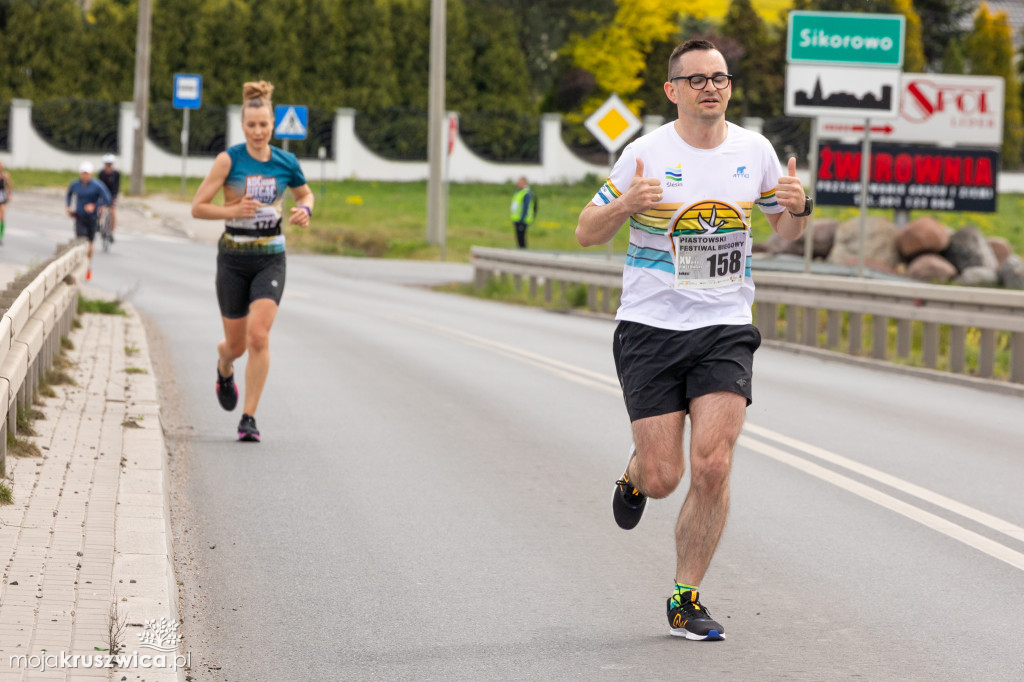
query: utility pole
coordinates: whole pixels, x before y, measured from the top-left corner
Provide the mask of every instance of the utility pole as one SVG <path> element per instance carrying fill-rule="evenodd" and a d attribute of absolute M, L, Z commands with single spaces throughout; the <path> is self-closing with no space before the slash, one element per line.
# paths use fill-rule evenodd
<path fill-rule="evenodd" d="M 132 164 L 129 193 L 138 196 L 144 192 L 144 144 L 148 128 L 148 104 L 152 9 L 152 0 L 139 0 L 134 81 L 134 126 Z"/>
<path fill-rule="evenodd" d="M 427 242 L 431 245 L 443 245 L 445 232 L 445 199 L 442 179 L 445 154 L 444 122 L 446 113 L 445 106 L 446 17 L 446 0 L 431 0 L 428 125 L 428 156 L 429 168 L 427 218 Z"/>

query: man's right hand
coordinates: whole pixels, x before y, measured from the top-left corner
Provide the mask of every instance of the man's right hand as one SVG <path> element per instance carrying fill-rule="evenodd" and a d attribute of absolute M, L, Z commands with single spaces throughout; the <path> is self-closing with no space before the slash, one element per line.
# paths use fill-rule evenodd
<path fill-rule="evenodd" d="M 648 178 L 643 175 L 644 169 L 643 160 L 636 158 L 636 171 L 630 182 L 629 186 L 620 199 L 624 200 L 629 209 L 629 214 L 639 213 L 655 207 L 661 202 L 663 195 L 660 179 L 654 178 Z"/>

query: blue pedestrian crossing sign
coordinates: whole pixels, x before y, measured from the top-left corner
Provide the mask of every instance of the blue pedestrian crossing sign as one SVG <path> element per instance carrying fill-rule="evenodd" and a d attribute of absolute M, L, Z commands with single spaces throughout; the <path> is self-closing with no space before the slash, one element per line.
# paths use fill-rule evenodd
<path fill-rule="evenodd" d="M 308 110 L 307 106 L 291 105 L 275 106 L 275 121 L 274 136 L 279 139 L 306 139 L 308 134 Z"/>
<path fill-rule="evenodd" d="M 173 97 L 173 106 L 177 109 L 201 109 L 202 76 L 195 74 L 175 74 L 174 78 Z"/>

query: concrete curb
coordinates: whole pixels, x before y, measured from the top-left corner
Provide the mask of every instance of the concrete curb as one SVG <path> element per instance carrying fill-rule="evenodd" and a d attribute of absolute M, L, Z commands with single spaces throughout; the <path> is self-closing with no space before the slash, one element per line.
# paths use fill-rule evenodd
<path fill-rule="evenodd" d="M 143 324 L 132 306 L 125 306 L 126 316 L 83 314 L 81 327 L 68 334 L 74 349 L 67 353 L 73 365 L 67 372 L 76 383 L 55 386 L 53 396 L 35 404 L 42 416 L 32 424 L 37 433 L 28 440 L 40 447 L 42 457 L 11 457 L 8 481 L 14 492 L 14 504 L 0 508 L 0 557 L 4 573 L 0 593 L 0 682 L 38 679 L 185 682 L 185 669 L 173 670 L 174 654 L 160 662 L 160 652 L 149 645 L 175 641 L 179 619 L 169 509 L 169 477 L 156 383 Z M 70 657 L 107 656 L 112 604 L 125 626 L 118 639 L 127 662 L 117 668 L 104 668 L 82 660 L 71 666 Z M 36 665 L 11 665 L 10 656 L 35 656 Z M 50 657 L 45 674 L 38 666 L 38 656 Z"/>

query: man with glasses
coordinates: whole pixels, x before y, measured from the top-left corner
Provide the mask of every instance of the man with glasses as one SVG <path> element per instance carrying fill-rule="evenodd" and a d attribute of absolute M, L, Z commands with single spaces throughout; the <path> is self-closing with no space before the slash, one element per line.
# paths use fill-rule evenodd
<path fill-rule="evenodd" d="M 675 584 L 667 605 L 671 634 L 694 640 L 724 640 L 724 630 L 698 601 L 698 589 L 721 537 L 729 508 L 729 479 L 733 450 L 751 400 L 752 360 L 761 340 L 750 313 L 755 290 L 750 276 L 750 216 L 757 204 L 774 230 L 788 240 L 801 237 L 812 207 L 795 172 L 795 158 L 784 173 L 770 143 L 764 137 L 725 121 L 732 79 L 723 56 L 709 40 L 690 40 L 677 47 L 670 56 L 664 92 L 677 109 L 678 118 L 626 146 L 605 184 L 581 213 L 575 235 L 583 247 L 609 242 L 627 219 L 631 230 L 612 350 L 634 436 L 626 471 L 616 483 L 612 504 L 615 521 L 623 530 L 638 524 L 648 498 L 666 498 L 679 484 L 685 471 L 684 420 L 689 413 L 691 482 L 674 530 L 677 556 Z"/>

